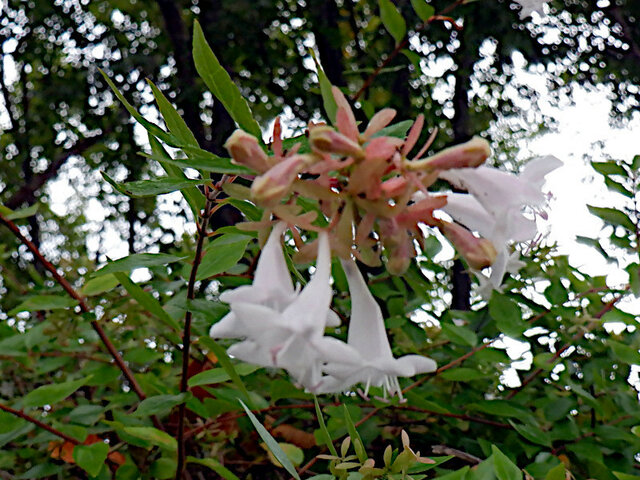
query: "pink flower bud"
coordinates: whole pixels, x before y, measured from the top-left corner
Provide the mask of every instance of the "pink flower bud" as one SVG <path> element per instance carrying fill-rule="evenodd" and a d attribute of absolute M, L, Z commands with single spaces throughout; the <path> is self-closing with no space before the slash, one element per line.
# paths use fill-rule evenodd
<path fill-rule="evenodd" d="M 261 147 L 257 139 L 253 136 L 237 128 L 227 140 L 224 146 L 229 152 L 232 157 L 233 163 L 247 167 L 257 172 L 262 173 L 266 172 L 270 167 L 268 156 Z"/>
<path fill-rule="evenodd" d="M 439 226 L 442 233 L 449 239 L 456 249 L 465 259 L 471 268 L 480 270 L 491 265 L 496 260 L 497 252 L 491 241 L 474 236 L 472 232 L 457 224 L 443 221 Z"/>
<path fill-rule="evenodd" d="M 412 170 L 430 171 L 435 170 L 444 170 L 462 168 L 474 168 L 482 165 L 491 153 L 490 145 L 486 140 L 476 136 L 469 141 L 465 143 L 444 149 L 433 156 L 422 160 L 405 161 L 405 165 L 407 169 Z"/>
<path fill-rule="evenodd" d="M 346 156 L 352 156 L 357 158 L 361 158 L 365 155 L 362 147 L 356 142 L 352 140 L 328 126 L 324 125 L 319 125 L 310 127 L 309 132 L 309 142 L 312 148 L 320 152 Z"/>
<path fill-rule="evenodd" d="M 317 157 L 310 155 L 295 155 L 285 159 L 270 169 L 264 174 L 256 178 L 251 187 L 252 198 L 259 204 L 266 206 L 274 206 L 288 193 L 294 181 L 298 178 L 298 174 L 308 166 L 315 162 Z"/>

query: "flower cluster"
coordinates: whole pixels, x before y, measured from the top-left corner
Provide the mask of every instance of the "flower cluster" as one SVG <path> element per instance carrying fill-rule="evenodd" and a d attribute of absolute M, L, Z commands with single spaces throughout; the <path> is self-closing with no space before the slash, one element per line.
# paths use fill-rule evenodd
<path fill-rule="evenodd" d="M 560 164 L 553 156 L 531 161 L 519 177 L 482 165 L 491 154 L 488 142 L 478 137 L 428 156 L 424 155 L 434 139 L 434 133 L 416 155 L 411 155 L 423 130 L 424 117 L 420 114 L 404 139 L 392 135 L 399 124 L 390 125 L 397 112 L 386 108 L 373 116 L 362 134 L 345 96 L 335 86 L 333 92 L 337 108 L 335 128 L 325 124 L 308 125 L 308 146 L 300 142 L 285 151 L 278 119 L 275 123 L 271 155 L 264 151 L 257 138 L 237 129 L 225 144 L 234 162 L 258 172 L 251 185 L 251 199 L 264 210 L 263 220 L 239 226 L 262 231 L 263 239 L 273 226 L 258 263 L 253 284 L 222 293 L 220 299 L 230 304 L 230 313 L 210 329 L 214 338 L 233 338 L 241 340 L 229 348 L 229 354 L 239 359 L 263 366 L 286 368 L 294 380 L 313 393 L 343 392 L 358 383 L 383 387 L 386 392 L 400 394 L 398 378 L 436 370 L 435 361 L 416 354 L 394 359 L 385 329 L 382 314 L 353 258 L 369 266 L 378 266 L 384 257 L 388 272 L 399 275 L 406 270 L 424 239 L 421 225 L 440 229 L 464 258 L 471 270 L 478 272 L 491 266 L 491 276 L 481 277 L 486 285 L 498 288 L 506 271 L 515 271 L 520 265 L 518 254 L 511 254 L 511 243 L 532 240 L 537 232 L 535 220 L 524 215 L 527 208 L 533 212 L 545 203 L 541 188 L 545 175 Z M 332 293 L 330 281 L 332 252 L 339 257 L 348 282 L 352 306 L 346 342 L 325 334 L 325 329 L 341 322 L 330 308 Z M 316 269 L 311 281 L 301 290 L 294 287 L 283 256 L 281 240 L 288 227 L 298 248 L 297 259 L 308 262 L 317 254 Z M 439 178 L 463 193 L 428 191 Z M 316 232 L 314 241 L 308 232 Z"/>
<path fill-rule="evenodd" d="M 318 254 L 315 273 L 307 285 L 301 290 L 294 288 L 283 255 L 281 241 L 286 225 L 280 221 L 273 229 L 259 259 L 253 284 L 221 293 L 221 300 L 230 304 L 231 312 L 211 328 L 210 335 L 215 338 L 238 338 L 242 340 L 229 348 L 228 353 L 241 360 L 266 367 L 280 367 L 286 369 L 294 380 L 310 391 L 317 393 L 341 392 L 358 383 L 365 383 L 365 396 L 371 385 L 383 387 L 385 392 L 401 394 L 397 376 L 406 377 L 435 370 L 436 364 L 432 359 L 418 355 L 408 355 L 397 359 L 393 357 L 387 336 L 381 311 L 353 260 L 343 260 L 342 264 L 348 280 L 352 306 L 347 342 L 325 335 L 326 326 L 339 326 L 339 318 L 330 308 L 332 293 L 330 282 L 331 258 L 327 233 L 319 234 Z"/>
<path fill-rule="evenodd" d="M 416 255 L 416 244 L 422 246 L 424 238 L 420 225 L 438 228 L 451 242 L 474 271 L 493 266 L 490 282 L 497 289 L 506 270 L 513 270 L 521 264 L 510 254 L 509 243 L 532 240 L 536 233 L 536 223 L 522 215 L 524 207 L 540 207 L 545 201 L 540 191 L 545 175 L 561 163 L 553 157 L 536 160 L 518 177 L 483 165 L 491 153 L 488 141 L 478 137 L 426 157 L 425 153 L 433 141 L 434 134 L 415 155 L 410 155 L 423 131 L 424 117 L 418 116 L 405 139 L 392 136 L 395 111 L 387 108 L 374 115 L 361 134 L 353 112 L 342 92 L 334 86 L 333 92 L 337 107 L 335 128 L 325 124 L 309 124 L 308 129 L 308 146 L 298 142 L 288 152 L 283 149 L 279 119 L 275 124 L 271 156 L 264 151 L 256 138 L 238 129 L 225 144 L 235 163 L 251 168 L 259 174 L 253 181 L 251 191 L 252 200 L 265 210 L 263 221 L 244 226 L 265 231 L 270 227 L 272 217 L 285 221 L 292 227 L 299 251 L 296 261 L 309 262 L 317 250 L 317 241 L 306 243 L 297 229 L 327 233 L 332 252 L 347 261 L 354 257 L 368 266 L 379 266 L 383 257 L 390 274 L 402 274 Z M 429 192 L 428 188 L 439 178 L 468 193 Z M 297 198 L 314 199 L 317 209 L 303 211 Z M 455 222 L 447 221 L 439 212 L 446 212 Z"/>

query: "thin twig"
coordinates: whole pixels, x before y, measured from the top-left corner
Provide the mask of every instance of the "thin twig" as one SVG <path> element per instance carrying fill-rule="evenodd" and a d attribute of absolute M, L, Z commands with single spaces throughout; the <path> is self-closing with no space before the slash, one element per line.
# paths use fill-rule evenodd
<path fill-rule="evenodd" d="M 387 57 L 371 74 L 365 81 L 361 87 L 351 98 L 354 101 L 358 99 L 371 85 L 384 68 L 408 45 L 409 38 L 407 35 L 394 49 Z M 448 6 L 439 13 L 434 15 L 425 22 L 421 23 L 416 27 L 415 31 L 419 32 L 423 30 L 431 23 L 438 20 L 446 20 L 454 23 L 453 20 L 445 16 L 458 6 L 465 2 L 463 0 L 457 0 Z"/>
<path fill-rule="evenodd" d="M 91 313 L 91 310 L 86 303 L 85 300 L 57 270 L 42 254 L 37 246 L 23 235 L 18 226 L 0 212 L 0 222 L 6 225 L 12 232 L 31 252 L 34 256 L 52 275 L 58 284 L 73 298 L 78 301 L 79 307 L 83 313 Z M 102 327 L 96 320 L 91 320 L 91 325 L 112 357 L 141 401 L 147 397 L 134 376 L 109 338 Z"/>
<path fill-rule="evenodd" d="M 66 441 L 76 445 L 80 444 L 80 442 L 74 438 L 52 427 L 29 415 L 20 410 L 17 410 L 5 405 L 0 403 L 0 409 L 6 412 L 21 418 L 65 440 Z"/>
<path fill-rule="evenodd" d="M 221 190 L 222 185 L 226 182 L 228 177 L 225 174 L 215 187 L 215 191 L 211 191 L 206 187 L 205 192 L 207 199 L 201 217 L 201 221 L 198 227 L 198 236 L 195 254 L 188 283 L 187 292 L 187 299 L 192 301 L 195 297 L 195 288 L 197 273 L 202 257 L 204 242 L 207 237 L 206 232 L 215 199 Z M 183 330 L 182 365 L 180 391 L 184 393 L 188 391 L 188 377 L 189 355 L 191 339 L 191 332 L 192 312 L 188 309 L 185 314 L 184 331 Z M 174 479 L 181 480 L 185 472 L 185 460 L 186 456 L 184 423 L 185 419 L 186 403 L 179 404 L 178 415 L 177 438 L 178 449 L 176 474 Z"/>
<path fill-rule="evenodd" d="M 587 333 L 589 329 L 585 328 L 573 335 L 569 342 L 566 343 L 559 349 L 555 353 L 548 361 L 548 365 L 553 365 L 572 345 L 583 337 Z M 543 372 L 546 370 L 543 368 L 537 368 L 523 380 L 520 386 L 510 391 L 506 397 L 507 401 L 511 399 L 516 395 Z M 622 299 L 625 295 L 621 294 L 610 301 L 606 303 L 600 311 L 594 315 L 593 319 L 599 319 L 615 307 L 616 303 Z M 627 290 L 630 288 L 627 285 Z"/>

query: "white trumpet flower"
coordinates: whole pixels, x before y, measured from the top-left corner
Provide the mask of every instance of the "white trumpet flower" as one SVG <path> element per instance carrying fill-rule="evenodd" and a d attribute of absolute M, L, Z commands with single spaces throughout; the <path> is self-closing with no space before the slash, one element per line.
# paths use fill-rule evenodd
<path fill-rule="evenodd" d="M 381 310 L 369 290 L 354 261 L 342 261 L 348 282 L 352 305 L 348 336 L 348 346 L 357 354 L 354 361 L 342 361 L 332 354 L 323 369 L 328 375 L 322 378 L 320 385 L 315 391 L 319 393 L 333 393 L 346 390 L 358 383 L 365 383 L 365 396 L 371 386 L 381 386 L 391 394 L 397 394 L 401 397 L 401 391 L 398 381 L 398 376 L 407 377 L 417 374 L 435 371 L 437 367 L 432 359 L 418 355 L 407 355 L 397 359 L 393 357 L 386 331 Z"/>

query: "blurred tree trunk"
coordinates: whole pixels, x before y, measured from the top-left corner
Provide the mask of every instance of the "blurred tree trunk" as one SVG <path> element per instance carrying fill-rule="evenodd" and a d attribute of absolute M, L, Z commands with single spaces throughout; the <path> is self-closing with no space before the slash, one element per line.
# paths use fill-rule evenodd
<path fill-rule="evenodd" d="M 470 124 L 469 105 L 469 91 L 471 87 L 470 79 L 473 72 L 473 66 L 476 60 L 464 37 L 464 30 L 457 32 L 460 44 L 454 55 L 454 60 L 458 69 L 454 72 L 455 84 L 453 100 L 454 110 L 454 116 L 452 120 L 453 136 L 453 145 L 468 141 L 472 135 L 472 128 Z M 458 310 L 470 310 L 471 279 L 465 269 L 464 265 L 460 259 L 455 259 L 451 272 L 452 288 L 452 299 L 451 308 Z"/>

